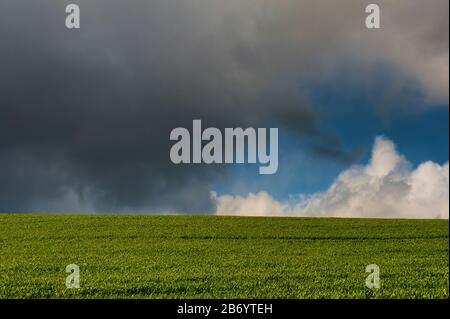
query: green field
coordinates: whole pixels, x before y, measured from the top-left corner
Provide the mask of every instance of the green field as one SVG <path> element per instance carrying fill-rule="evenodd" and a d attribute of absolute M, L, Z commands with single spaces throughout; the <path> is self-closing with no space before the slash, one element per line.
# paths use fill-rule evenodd
<path fill-rule="evenodd" d="M 232 217 L 202 216 L 77 215 L 36 215 L 0 214 L 0 298 L 448 298 L 448 261 L 449 228 L 447 220 L 394 220 Z M 368 289 L 365 285 L 366 276 L 365 266 L 376 263 L 380 268 L 381 289 Z M 67 289 L 65 266 L 72 263 L 80 267 L 81 289 Z"/>

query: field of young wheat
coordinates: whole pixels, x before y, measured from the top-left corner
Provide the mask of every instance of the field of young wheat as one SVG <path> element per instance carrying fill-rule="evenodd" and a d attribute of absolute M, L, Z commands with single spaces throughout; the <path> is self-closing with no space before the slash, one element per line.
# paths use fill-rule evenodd
<path fill-rule="evenodd" d="M 105 215 L 60 215 L 0 214 L 0 298 L 448 298 L 449 245 L 449 226 L 447 220 L 397 220 L 310 218 L 275 218 L 195 216 Z M 69 263 L 79 266 L 80 288 L 66 288 L 66 267 Z M 366 265 L 374 264 L 379 267 L 380 288 L 369 289 L 366 285 Z"/>

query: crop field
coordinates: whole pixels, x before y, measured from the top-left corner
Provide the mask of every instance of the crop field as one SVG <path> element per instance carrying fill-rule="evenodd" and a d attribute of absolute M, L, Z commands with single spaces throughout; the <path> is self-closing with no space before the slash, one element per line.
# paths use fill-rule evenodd
<path fill-rule="evenodd" d="M 448 298 L 449 245 L 449 226 L 447 220 L 413 220 L 235 217 L 206 216 L 92 215 L 62 215 L 0 214 L 0 298 Z M 67 289 L 66 284 L 66 267 L 70 264 L 77 264 L 80 270 L 80 288 Z M 380 270 L 380 289 L 366 287 L 366 266 L 370 264 L 377 264 Z"/>

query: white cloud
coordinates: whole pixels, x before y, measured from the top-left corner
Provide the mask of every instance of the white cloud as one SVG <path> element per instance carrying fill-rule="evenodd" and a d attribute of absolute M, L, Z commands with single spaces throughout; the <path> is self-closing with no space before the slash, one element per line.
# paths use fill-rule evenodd
<path fill-rule="evenodd" d="M 449 164 L 440 165 L 430 161 L 420 164 L 417 168 L 413 169 L 410 163 L 401 155 L 397 151 L 393 142 L 383 137 L 377 137 L 374 145 L 370 162 L 364 166 L 353 166 L 341 173 L 326 191 L 308 196 L 300 195 L 294 199 L 286 202 L 277 201 L 266 192 L 252 193 L 244 197 L 227 195 L 218 196 L 213 192 L 212 197 L 217 206 L 216 214 L 240 215 L 309 216 L 360 217 L 395 218 L 449 218 Z"/>
<path fill-rule="evenodd" d="M 263 191 L 256 194 L 252 193 L 245 197 L 228 195 L 217 196 L 217 193 L 212 193 L 212 198 L 217 202 L 217 214 L 221 214 L 255 216 L 265 216 L 282 215 L 291 211 L 290 210 L 289 206 L 277 201 L 266 192 Z"/>

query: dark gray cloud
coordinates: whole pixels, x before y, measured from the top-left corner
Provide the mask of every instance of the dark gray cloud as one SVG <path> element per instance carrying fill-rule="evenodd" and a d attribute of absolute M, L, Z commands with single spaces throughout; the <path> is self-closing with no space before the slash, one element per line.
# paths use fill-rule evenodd
<path fill-rule="evenodd" d="M 299 92 L 297 85 L 299 79 L 326 80 L 335 68 L 333 64 L 342 56 L 347 56 L 348 45 L 364 53 L 366 40 L 359 40 L 351 31 L 362 17 L 363 6 L 355 6 L 354 1 L 343 1 L 336 11 L 330 10 L 328 2 L 312 5 L 310 1 L 275 1 L 271 4 L 248 1 L 157 0 L 153 1 L 85 0 L 70 1 L 81 5 L 81 30 L 69 31 L 64 26 L 64 8 L 69 1 L 47 0 L 31 1 L 1 0 L 0 8 L 0 211 L 30 211 L 175 212 L 206 212 L 214 210 L 209 194 L 211 181 L 226 174 L 222 167 L 207 166 L 179 167 L 169 162 L 169 131 L 178 126 L 191 127 L 192 119 L 201 118 L 205 124 L 218 127 L 261 126 L 271 123 L 281 123 L 301 135 L 309 135 L 319 139 L 316 154 L 347 159 L 337 142 L 330 147 L 321 140 L 314 108 Z M 412 50 L 426 38 L 435 63 L 420 68 L 427 75 L 448 51 L 439 34 L 434 42 L 435 30 L 420 30 L 418 44 L 410 44 Z M 419 71 L 399 62 L 407 77 L 415 76 L 425 89 L 440 98 L 445 95 L 439 83 L 417 75 Z M 387 55 L 382 57 L 397 63 L 396 55 L 387 49 Z M 448 2 L 435 0 L 436 8 L 448 6 Z M 356 59 L 355 63 L 367 64 L 367 58 Z M 449 16 L 440 13 L 438 23 Z M 428 10 L 430 15 L 439 10 Z"/>

